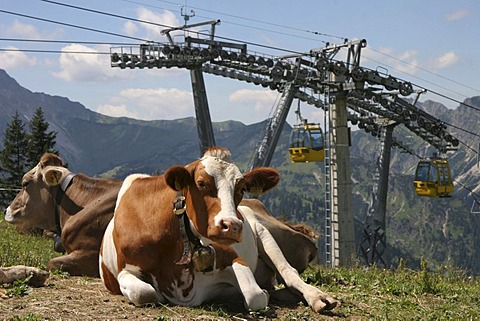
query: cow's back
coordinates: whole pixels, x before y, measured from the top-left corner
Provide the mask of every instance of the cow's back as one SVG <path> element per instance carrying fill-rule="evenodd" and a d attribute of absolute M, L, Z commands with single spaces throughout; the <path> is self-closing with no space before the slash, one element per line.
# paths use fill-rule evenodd
<path fill-rule="evenodd" d="M 104 180 L 92 179 L 82 174 L 77 174 L 74 180 L 77 184 L 73 183 L 66 192 L 65 200 L 62 201 L 63 224 L 62 227 L 62 241 L 67 253 L 83 249 L 95 249 L 99 251 L 104 232 L 113 215 L 117 197 L 122 181 L 116 180 Z"/>

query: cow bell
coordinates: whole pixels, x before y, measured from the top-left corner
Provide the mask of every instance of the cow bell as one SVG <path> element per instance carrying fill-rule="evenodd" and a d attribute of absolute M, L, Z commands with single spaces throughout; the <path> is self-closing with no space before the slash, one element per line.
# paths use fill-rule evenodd
<path fill-rule="evenodd" d="M 192 256 L 192 260 L 195 270 L 201 272 L 208 272 L 213 271 L 215 263 L 215 249 L 211 246 L 199 246 L 194 249 L 194 251 Z"/>

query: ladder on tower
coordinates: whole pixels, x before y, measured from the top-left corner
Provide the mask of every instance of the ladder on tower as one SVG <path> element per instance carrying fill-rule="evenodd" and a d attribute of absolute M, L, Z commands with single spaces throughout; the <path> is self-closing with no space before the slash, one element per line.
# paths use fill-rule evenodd
<path fill-rule="evenodd" d="M 325 104 L 324 125 L 325 133 L 328 133 L 328 137 L 325 141 L 325 158 L 324 162 L 325 176 L 325 193 L 324 197 L 325 207 L 325 261 L 327 266 L 332 266 L 332 234 L 331 227 L 332 229 L 331 220 L 331 194 L 330 171 L 330 144 L 328 122 L 328 113 L 329 109 L 327 104 Z"/>
<path fill-rule="evenodd" d="M 325 133 L 328 133 L 325 145 L 325 159 L 324 163 L 325 175 L 325 195 L 324 199 L 325 203 L 325 257 L 326 265 L 332 267 L 338 266 L 339 260 L 338 228 L 338 219 L 332 210 L 332 188 L 331 155 L 331 144 L 332 140 L 331 138 L 332 132 L 330 126 L 330 116 L 329 97 L 327 93 L 324 97 L 325 114 L 324 112 L 324 123 Z"/>

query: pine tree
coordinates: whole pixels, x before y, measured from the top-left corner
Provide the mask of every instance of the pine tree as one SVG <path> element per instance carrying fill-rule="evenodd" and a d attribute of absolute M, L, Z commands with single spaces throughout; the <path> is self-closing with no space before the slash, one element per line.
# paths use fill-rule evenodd
<path fill-rule="evenodd" d="M 0 180 L 5 190 L 2 190 L 0 202 L 5 205 L 12 201 L 17 191 L 9 189 L 20 187 L 22 178 L 27 168 L 27 156 L 28 140 L 27 135 L 24 129 L 25 123 L 22 121 L 18 112 L 16 112 L 12 118 L 12 120 L 5 130 L 3 140 L 4 149 L 0 151 L 0 164 L 2 171 L 2 176 Z"/>
<path fill-rule="evenodd" d="M 28 140 L 28 152 L 27 157 L 30 168 L 36 165 L 41 157 L 45 152 L 58 153 L 54 148 L 56 143 L 56 138 L 57 132 L 53 131 L 48 131 L 49 125 L 45 120 L 43 111 L 41 107 L 38 107 L 35 111 L 34 115 L 29 123 L 29 128 L 30 132 L 27 136 Z"/>

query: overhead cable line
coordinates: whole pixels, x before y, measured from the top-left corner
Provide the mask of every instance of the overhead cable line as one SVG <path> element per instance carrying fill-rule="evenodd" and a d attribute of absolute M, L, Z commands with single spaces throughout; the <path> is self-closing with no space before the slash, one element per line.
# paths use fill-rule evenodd
<path fill-rule="evenodd" d="M 411 63 L 400 59 L 388 54 L 375 49 L 371 47 L 369 47 L 369 49 L 380 54 L 385 56 L 403 63 L 433 75 L 443 79 L 462 86 L 468 88 L 477 92 L 480 93 L 480 91 L 478 88 L 474 88 L 465 84 L 459 82 L 449 78 L 437 73 L 427 70 L 427 69 Z"/>
<path fill-rule="evenodd" d="M 480 195 L 478 194 L 472 189 L 466 186 L 457 180 L 453 179 L 451 180 L 455 182 L 458 184 L 463 188 L 469 191 L 474 198 L 476 202 L 480 204 L 480 200 L 475 197 L 479 197 L 480 199 Z"/>
<path fill-rule="evenodd" d="M 3 10 L 0 10 L 0 12 L 17 15 L 28 18 L 59 24 L 91 31 L 103 33 L 116 36 L 148 42 L 150 41 L 144 39 L 123 35 L 86 27 L 70 24 L 60 22 L 52 20 L 16 13 Z M 55 1 L 47 0 L 42 0 L 42 1 L 54 4 L 65 6 L 76 9 L 124 19 L 126 19 L 143 23 L 147 23 L 165 27 L 172 27 L 161 24 L 151 22 L 113 14 L 96 10 L 60 3 Z M 287 52 L 299 54 L 303 54 L 303 53 L 286 49 L 282 49 L 278 47 L 264 45 L 256 43 L 250 42 L 244 42 L 244 43 L 265 48 Z M 443 95 L 437 92 L 424 87 L 418 86 L 433 93 L 445 98 L 474 109 L 480 111 L 480 109 L 470 105 L 461 102 L 445 95 Z M 217 36 L 217 38 L 220 38 L 232 41 L 238 41 L 240 40 Z M 415 76 L 409 75 L 415 78 L 419 79 L 437 86 L 437 85 L 425 80 Z M 453 91 L 447 88 L 442 87 L 445 89 L 455 93 L 464 96 L 461 94 Z M 376 62 L 381 64 L 383 64 L 367 57 L 365 58 Z M 394 68 L 394 70 L 404 73 L 404 72 L 398 70 Z M 201 34 L 200 31 L 196 33 Z"/>
<path fill-rule="evenodd" d="M 289 33 L 259 27 L 255 27 L 250 25 L 243 24 L 222 19 L 222 24 L 225 23 L 246 28 L 260 30 L 278 34 L 280 35 L 298 38 L 299 39 L 303 39 L 318 42 L 319 40 L 317 39 L 305 37 L 300 36 Z M 136 4 L 156 9 L 169 10 L 169 9 L 156 6 L 137 1 L 123 0 L 125 2 Z M 210 12 L 222 15 L 230 16 L 229 14 L 218 12 L 213 11 L 196 7 L 192 7 L 188 6 L 191 8 L 198 9 L 208 12 Z M 207 19 L 213 19 L 210 17 L 195 14 L 195 18 L 196 17 Z M 256 21 L 256 20 L 245 18 L 239 16 L 236 18 L 247 20 L 251 20 Z M 276 24 L 261 21 L 257 20 L 257 21 L 262 23 L 275 25 Z M 327 43 L 326 41 L 321 40 L 320 42 Z M 296 29 L 292 27 L 287 29 Z M 285 27 L 284 25 L 280 27 Z M 331 37 L 336 37 L 335 35 Z M 344 39 L 339 37 L 337 38 Z M 173 4 L 175 3 L 170 3 Z"/>
<path fill-rule="evenodd" d="M 383 66 L 389 67 L 391 69 L 395 71 L 409 76 L 430 84 L 436 86 L 437 86 L 445 90 L 449 91 L 453 93 L 461 96 L 465 96 L 464 94 L 454 91 L 446 87 L 441 86 L 422 78 L 406 72 L 398 69 L 394 67 L 374 59 L 370 58 L 366 56 L 362 56 L 362 60 L 363 59 L 369 60 Z M 423 89 L 427 89 L 428 88 L 420 87 Z"/>
<path fill-rule="evenodd" d="M 106 12 L 65 4 L 49 0 L 41 0 L 41 1 L 63 6 L 65 6 L 76 9 L 90 12 L 117 18 L 125 19 L 138 22 L 143 23 L 159 26 L 167 28 L 173 28 L 173 26 L 155 23 L 149 21 L 136 19 L 130 17 L 113 14 Z M 246 41 L 230 38 L 229 37 L 215 36 L 216 38 L 236 42 L 241 42 L 250 45 L 263 48 L 290 53 L 297 54 L 304 54 L 304 53 L 297 51 L 267 45 Z M 142 39 L 126 36 L 123 37 L 148 42 L 152 42 L 152 40 L 148 40 Z M 206 36 L 210 36 L 210 34 L 198 31 L 195 31 L 196 34 Z M 4 12 L 1 9 L 0 12 Z M 122 36 L 118 34 L 114 35 Z"/>
<path fill-rule="evenodd" d="M 104 52 L 92 51 L 93 52 L 85 51 L 75 51 L 55 50 L 49 50 L 29 49 L 25 49 L 5 48 L 0 48 L 1 53 L 2 52 L 19 52 L 40 53 L 56 53 L 63 54 L 61 53 L 80 54 L 94 54 L 109 55 L 112 53 L 108 52 Z"/>
<path fill-rule="evenodd" d="M 480 135 L 476 133 L 470 131 L 457 126 L 452 124 L 447 123 L 443 121 L 442 122 L 446 125 L 452 127 L 467 133 L 477 137 L 480 137 Z"/>
<path fill-rule="evenodd" d="M 471 108 L 477 111 L 480 111 L 480 108 L 460 101 L 452 98 L 440 93 L 424 87 L 416 85 L 418 86 L 418 87 L 429 91 L 430 92 L 435 94 L 446 99 L 448 99 L 461 105 L 463 105 L 469 108 Z"/>
<path fill-rule="evenodd" d="M 62 3 L 50 0 L 40 0 L 49 3 L 68 7 L 76 9 L 109 16 L 154 25 L 168 28 L 172 28 L 172 26 L 162 24 L 115 14 L 87 8 Z M 216 36 L 217 38 L 231 41 L 242 42 L 254 46 L 298 54 L 304 54 L 300 52 L 287 49 L 250 42 L 220 36 Z M 285 25 L 270 23 L 259 20 L 218 12 L 197 7 L 189 7 L 213 13 L 225 15 L 260 23 L 268 24 L 279 27 L 285 28 Z M 319 35 L 337 38 L 343 40 L 346 38 L 324 33 L 316 32 L 300 28 L 290 27 L 288 28 L 299 31 L 313 33 Z M 417 67 L 420 69 L 428 72 L 466 87 L 471 88 L 460 83 L 429 71 L 423 68 Z M 462 94 L 441 86 L 428 82 L 434 85 L 462 96 L 467 97 Z M 178 4 L 170 1 L 160 0 L 156 0 L 167 3 L 178 5 Z M 460 102 L 459 103 L 475 109 L 475 107 Z M 443 97 L 451 100 L 457 102 L 457 101 L 449 97 L 443 96 Z M 201 32 L 196 32 L 197 34 L 209 36 Z M 138 2 L 123 0 L 126 1 L 144 5 Z M 416 77 L 417 78 L 427 82 L 426 80 Z M 373 49 L 372 49 L 373 51 L 382 53 Z M 436 92 L 429 90 L 431 92 L 437 94 Z M 371 60 L 376 62 L 374 59 L 370 59 Z M 385 55 L 390 57 L 389 55 L 385 54 Z M 400 60 L 392 56 L 395 59 Z"/>
<path fill-rule="evenodd" d="M 405 72 L 393 67 L 386 64 L 370 58 L 362 56 L 362 58 L 372 61 L 381 65 L 387 66 L 393 70 L 397 71 L 397 72 L 405 74 L 411 77 L 441 88 L 445 90 L 449 91 L 460 96 L 462 96 L 468 98 L 468 96 L 437 84 L 422 78 Z M 422 89 L 426 90 L 431 93 L 439 96 L 449 100 L 465 106 L 471 108 L 475 110 L 480 111 L 480 108 L 474 106 L 469 104 L 467 104 L 458 100 L 445 95 L 433 90 L 426 87 L 416 84 L 414 85 Z M 406 80 L 401 78 L 395 77 L 401 80 Z"/>
<path fill-rule="evenodd" d="M 258 23 L 269 25 L 286 29 L 309 33 L 322 36 L 339 39 L 344 40 L 345 37 L 338 36 L 311 30 L 296 27 L 292 26 L 287 26 L 283 24 L 278 24 L 250 18 L 240 16 L 221 12 L 210 10 L 199 7 L 189 6 L 189 7 L 197 10 L 201 10 L 207 12 L 226 16 Z M 161 0 L 156 1 L 177 5 L 179 4 L 171 1 Z M 126 2 L 131 2 L 130 0 Z"/>
<path fill-rule="evenodd" d="M 469 149 L 475 153 L 477 153 L 477 152 L 476 150 L 465 143 L 463 141 L 459 140 L 460 143 L 464 145 L 467 149 Z"/>
<path fill-rule="evenodd" d="M 273 23 L 255 19 L 225 13 L 206 9 L 199 7 L 188 6 L 191 8 L 208 12 L 232 17 L 249 21 L 265 24 L 288 29 L 293 30 L 329 37 L 345 40 L 345 39 L 349 37 L 342 37 L 328 34 L 295 27 L 278 24 Z M 427 69 L 397 58 L 391 55 L 382 52 L 371 47 L 368 48 L 373 51 L 406 64 L 435 76 L 459 85 L 470 89 L 480 93 L 480 90 L 444 76 L 434 72 L 430 71 Z M 286 35 L 295 37 L 299 37 L 299 36 L 283 33 L 277 31 L 259 28 L 258 29 L 267 31 Z M 156 1 L 177 5 L 179 4 L 171 1 L 161 0 Z M 462 96 L 467 97 L 467 96 L 447 88 L 442 88 L 448 90 Z M 123 0 L 123 1 L 141 4 L 143 3 L 127 0 Z M 317 39 L 302 37 L 301 38 L 314 41 Z M 245 27 L 256 28 L 254 27 L 237 24 Z M 228 22 L 234 24 L 236 23 Z"/>
<path fill-rule="evenodd" d="M 222 23 L 226 23 L 237 26 L 264 31 L 286 36 L 294 37 L 298 39 L 302 39 L 314 41 L 318 42 L 319 40 L 307 37 L 300 36 L 288 33 L 263 28 L 246 25 L 229 21 L 222 20 Z M 325 41 L 320 39 L 320 42 L 327 44 L 328 42 Z M 197 15 L 199 17 L 210 19 L 209 17 L 208 17 Z"/>
<path fill-rule="evenodd" d="M 69 7 L 77 9 L 115 17 L 145 23 L 171 28 L 172 27 L 147 21 L 109 13 L 76 6 L 65 4 L 50 0 L 40 0 L 42 1 L 50 3 Z M 303 54 L 303 53 L 277 47 L 269 46 L 251 42 L 242 41 L 235 39 L 219 36 L 215 36 L 218 38 L 231 41 L 242 42 L 250 45 L 297 54 Z M 480 109 L 468 104 L 466 104 L 450 97 L 443 95 L 437 92 L 424 87 L 419 86 L 419 87 L 427 90 L 432 93 L 479 111 Z M 392 68 L 395 70 L 426 82 L 444 89 L 461 96 L 466 97 L 466 95 L 454 91 L 450 89 L 433 83 L 421 78 L 401 71 L 395 68 Z M 459 82 L 457 82 L 427 70 L 421 67 L 415 66 L 420 69 L 463 86 L 474 89 Z M 253 21 L 265 23 L 259 20 L 244 18 L 239 16 L 231 15 L 235 17 Z M 318 33 L 319 34 L 327 36 L 336 37 L 340 39 L 345 39 L 341 37 Z M 384 64 L 367 57 L 363 57 L 380 64 Z M 386 54 L 385 55 L 393 58 L 408 64 L 408 63 Z M 169 1 L 157 0 L 172 4 L 177 4 Z M 292 28 L 301 31 L 308 31 L 308 30 L 297 28 Z M 269 24 L 282 27 L 285 27 L 277 24 L 269 23 Z M 215 11 L 211 11 L 212 13 L 223 14 Z M 205 9 L 196 8 L 201 10 L 210 11 Z M 199 34 L 206 35 L 200 32 L 196 32 Z M 373 49 L 374 52 L 380 52 Z"/>
<path fill-rule="evenodd" d="M 49 0 L 42 0 L 40 1 L 45 2 L 53 4 L 67 7 L 79 10 L 95 13 L 123 19 L 129 20 L 142 23 L 149 24 L 166 28 L 171 28 L 173 27 L 168 25 L 152 22 L 147 20 L 143 20 L 129 17 L 115 14 L 82 7 L 72 5 Z"/>
<path fill-rule="evenodd" d="M 154 25 L 170 28 L 172 27 L 143 20 L 133 18 L 109 13 L 91 9 L 65 4 L 50 0 L 41 0 L 41 1 L 73 8 L 111 16 Z M 428 70 L 377 50 L 370 48 L 373 51 L 414 67 L 441 78 L 473 90 L 480 92 L 479 90 L 464 84 Z M 192 8 L 222 15 L 229 16 L 254 22 L 262 23 L 284 28 L 287 26 L 263 21 L 220 12 L 197 7 L 189 6 Z M 342 37 L 319 32 L 289 26 L 288 29 L 293 29 L 299 31 L 345 40 L 346 37 Z M 394 70 L 401 72 L 416 78 L 454 93 L 461 96 L 468 97 L 465 95 L 460 93 L 425 80 L 407 73 L 398 70 L 394 68 Z M 243 42 L 255 46 L 284 51 L 292 53 L 302 53 L 276 47 L 262 45 L 257 43 L 246 42 L 242 41 Z M 158 8 L 158 7 L 135 1 L 122 0 L 126 2 L 149 6 L 151 7 Z M 458 103 L 463 104 L 476 110 L 476 108 L 453 99 L 449 97 L 443 96 L 444 98 L 451 100 Z M 217 38 L 233 41 L 239 41 L 239 40 L 218 36 Z M 178 5 L 178 3 L 162 0 L 156 0 L 166 3 Z M 365 58 L 378 63 L 380 63 L 367 57 L 363 57 Z M 265 31 L 280 33 L 281 32 L 270 30 Z M 442 95 L 430 90 L 429 91 L 431 92 L 442 96 Z M 290 36 L 295 36 L 293 35 L 281 33 L 282 34 Z M 201 32 L 197 32 L 197 34 L 203 34 Z M 315 40 L 308 38 L 304 38 L 310 40 Z M 160 8 L 166 10 L 168 9 Z"/>
<path fill-rule="evenodd" d="M 147 42 L 150 41 L 145 39 L 134 37 L 128 36 L 121 34 L 110 32 L 92 28 L 76 25 L 71 24 L 53 20 L 37 17 L 23 14 L 0 9 L 0 12 L 13 15 L 31 19 L 47 22 L 61 25 L 85 30 L 100 33 L 106 34 L 119 37 L 127 38 L 129 39 Z"/>
<path fill-rule="evenodd" d="M 49 43 L 59 43 L 70 44 L 74 43 L 81 44 L 95 44 L 99 45 L 103 44 L 114 45 L 127 46 L 132 45 L 138 45 L 138 43 L 133 43 L 115 42 L 111 42 L 89 41 L 67 40 L 61 40 L 39 39 L 32 39 L 10 38 L 0 38 L 0 41 L 21 42 L 28 42 Z"/>

